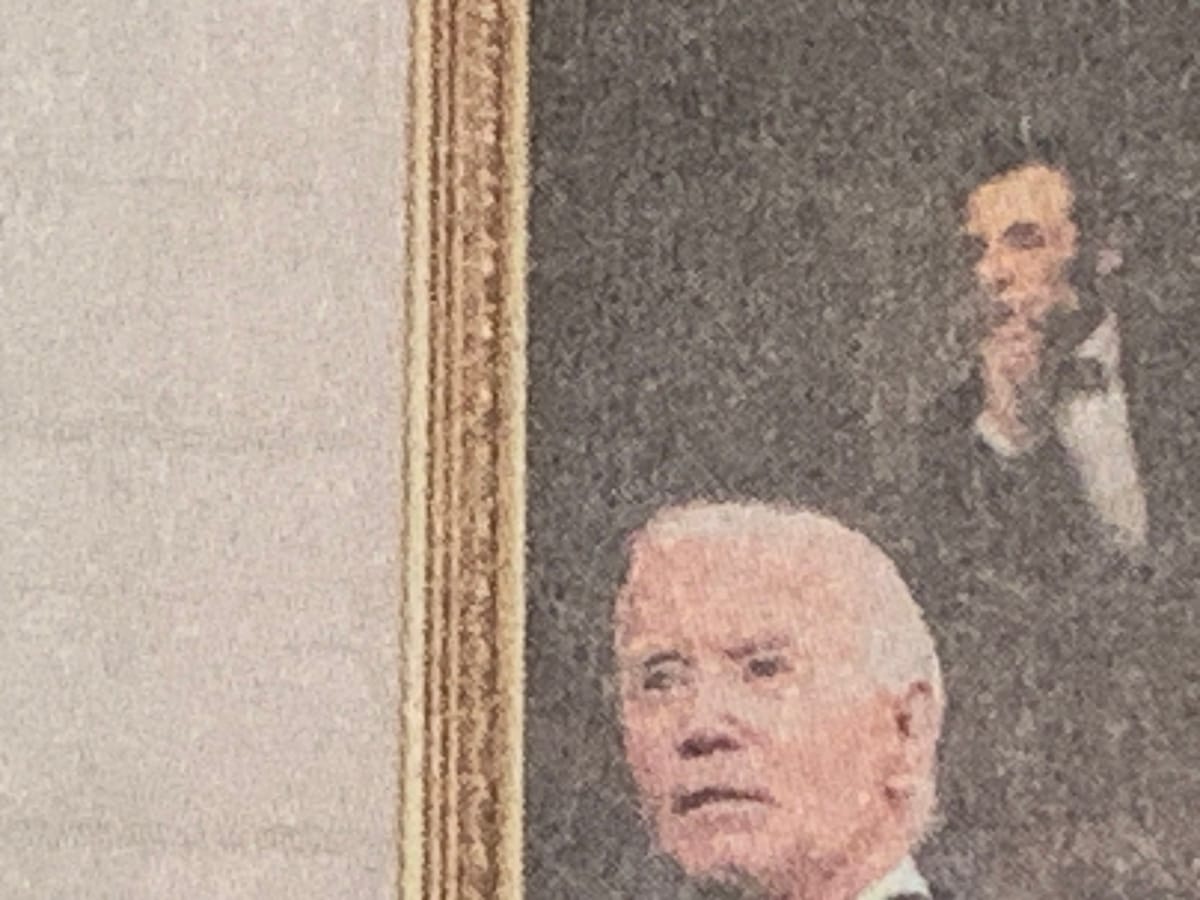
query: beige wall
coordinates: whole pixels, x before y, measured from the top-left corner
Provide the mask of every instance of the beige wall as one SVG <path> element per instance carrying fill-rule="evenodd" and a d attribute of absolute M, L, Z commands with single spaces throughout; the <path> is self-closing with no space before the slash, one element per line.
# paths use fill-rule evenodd
<path fill-rule="evenodd" d="M 369 0 L 196 0 L 0 3 L 0 613 L 0 898 L 374 898 L 394 892 L 398 382 L 399 190 L 404 3 Z"/>

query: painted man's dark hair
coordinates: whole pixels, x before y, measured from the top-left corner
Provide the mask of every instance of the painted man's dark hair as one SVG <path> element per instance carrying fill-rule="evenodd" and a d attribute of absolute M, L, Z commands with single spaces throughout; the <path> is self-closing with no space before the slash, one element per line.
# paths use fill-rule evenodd
<path fill-rule="evenodd" d="M 990 129 L 984 133 L 977 156 L 968 162 L 968 192 L 983 182 L 1026 165 L 1040 163 L 1063 172 L 1069 179 L 1074 196 L 1072 217 L 1078 229 L 1078 250 L 1071 274 L 1072 284 L 1089 292 L 1095 287 L 1098 254 L 1122 231 L 1127 230 L 1124 211 L 1124 200 L 1115 160 L 1104 166 L 1082 141 L 1070 138 L 1065 132 L 1039 132 L 1030 127 L 1017 127 L 1005 129 Z M 1121 246 L 1126 270 L 1131 260 L 1132 247 Z"/>

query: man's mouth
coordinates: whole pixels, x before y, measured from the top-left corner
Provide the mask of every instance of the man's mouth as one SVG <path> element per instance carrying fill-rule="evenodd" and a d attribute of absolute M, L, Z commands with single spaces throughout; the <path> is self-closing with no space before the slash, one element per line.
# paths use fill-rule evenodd
<path fill-rule="evenodd" d="M 983 293 L 981 298 L 986 309 L 986 318 L 993 327 L 1000 325 L 1012 318 L 1020 318 L 1032 325 L 1039 325 L 1051 306 L 1054 306 L 1057 295 L 1047 290 L 1026 288 L 1022 289 L 1009 288 L 1002 290 L 988 290 Z"/>
<path fill-rule="evenodd" d="M 722 786 L 716 786 L 679 794 L 674 799 L 671 810 L 678 815 L 686 815 L 697 810 L 711 805 L 732 802 L 750 802 L 768 804 L 773 802 L 769 794 L 764 791 L 745 790 Z"/>

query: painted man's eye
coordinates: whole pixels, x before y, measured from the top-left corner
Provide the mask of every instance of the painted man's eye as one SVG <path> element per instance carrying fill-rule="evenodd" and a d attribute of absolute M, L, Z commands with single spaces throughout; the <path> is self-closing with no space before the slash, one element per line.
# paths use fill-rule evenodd
<path fill-rule="evenodd" d="M 788 671 L 789 667 L 786 659 L 781 656 L 771 656 L 767 657 L 757 657 L 750 660 L 747 664 L 747 673 L 749 677 L 757 679 L 773 678 Z"/>
<path fill-rule="evenodd" d="M 1045 246 L 1045 238 L 1041 229 L 1036 224 L 1029 222 L 1018 222 L 1008 227 L 1004 233 L 1004 242 L 1012 247 L 1024 250 L 1041 248 Z"/>

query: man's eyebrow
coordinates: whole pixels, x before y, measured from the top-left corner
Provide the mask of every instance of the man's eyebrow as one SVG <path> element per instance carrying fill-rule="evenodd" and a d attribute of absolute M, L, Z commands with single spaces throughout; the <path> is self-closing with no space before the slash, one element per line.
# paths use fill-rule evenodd
<path fill-rule="evenodd" d="M 671 662 L 686 663 L 687 659 L 678 651 L 671 650 L 657 652 L 644 659 L 640 664 L 643 669 L 650 669 L 656 666 Z"/>
<path fill-rule="evenodd" d="M 737 644 L 725 651 L 727 656 L 736 661 L 746 658 L 765 651 L 773 651 L 785 649 L 791 645 L 791 640 L 787 635 L 780 634 L 756 638 Z"/>

